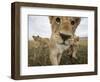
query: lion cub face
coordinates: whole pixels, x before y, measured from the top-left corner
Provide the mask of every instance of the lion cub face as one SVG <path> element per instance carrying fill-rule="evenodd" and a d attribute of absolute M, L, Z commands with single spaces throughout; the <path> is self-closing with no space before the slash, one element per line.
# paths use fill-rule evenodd
<path fill-rule="evenodd" d="M 74 17 L 60 16 L 51 16 L 49 17 L 52 29 L 52 33 L 51 38 L 52 39 L 57 43 L 60 44 L 64 44 L 65 45 L 69 44 L 68 41 L 69 40 L 73 37 L 74 34 L 76 29 L 80 22 L 80 17 Z"/>

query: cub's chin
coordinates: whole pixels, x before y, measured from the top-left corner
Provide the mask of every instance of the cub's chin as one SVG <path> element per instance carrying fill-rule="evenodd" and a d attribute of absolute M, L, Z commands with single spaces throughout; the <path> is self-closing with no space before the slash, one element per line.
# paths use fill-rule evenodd
<path fill-rule="evenodd" d="M 59 39 L 57 40 L 56 41 L 57 44 L 62 44 L 63 42 L 63 40 L 61 39 Z"/>
<path fill-rule="evenodd" d="M 65 41 L 61 40 L 61 42 L 60 40 L 58 44 L 68 46 L 68 45 L 72 45 L 73 43 L 73 41 L 67 40 Z"/>

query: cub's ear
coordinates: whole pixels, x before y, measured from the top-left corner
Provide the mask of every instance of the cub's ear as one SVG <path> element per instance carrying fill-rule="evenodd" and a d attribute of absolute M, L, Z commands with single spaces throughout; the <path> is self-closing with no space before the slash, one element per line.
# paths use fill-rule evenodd
<path fill-rule="evenodd" d="M 77 25 L 79 25 L 81 20 L 81 18 L 80 17 L 76 17 L 75 22 L 76 20 Z"/>
<path fill-rule="evenodd" d="M 49 16 L 50 23 L 52 23 L 53 16 Z"/>
<path fill-rule="evenodd" d="M 36 36 L 32 36 L 33 40 L 35 37 Z"/>
<path fill-rule="evenodd" d="M 73 30 L 74 34 L 76 30 L 81 21 L 81 18 L 79 17 L 75 17 L 75 24 Z"/>

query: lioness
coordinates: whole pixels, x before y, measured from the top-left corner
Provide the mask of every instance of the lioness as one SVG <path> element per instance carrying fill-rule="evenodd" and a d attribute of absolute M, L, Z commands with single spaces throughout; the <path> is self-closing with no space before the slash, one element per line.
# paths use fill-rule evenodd
<path fill-rule="evenodd" d="M 39 36 L 32 36 L 35 42 L 38 42 L 39 46 L 48 47 L 49 41 L 49 39 L 47 38 L 43 38 Z"/>
<path fill-rule="evenodd" d="M 76 51 L 77 51 L 74 46 L 74 44 L 75 46 L 77 42 L 75 44 L 75 32 L 76 29 L 80 23 L 80 19 L 81 21 L 80 17 L 73 17 L 59 16 L 49 16 L 51 26 L 52 30 L 52 32 L 49 45 L 50 53 L 50 60 L 53 66 L 54 65 L 58 65 L 60 62 L 62 54 L 65 50 L 67 51 L 68 49 L 69 51 L 71 46 L 74 47 L 70 49 L 72 49 L 73 49 L 72 54 L 72 56 L 76 58 Z M 77 41 L 79 40 L 76 40 L 76 42 Z"/>

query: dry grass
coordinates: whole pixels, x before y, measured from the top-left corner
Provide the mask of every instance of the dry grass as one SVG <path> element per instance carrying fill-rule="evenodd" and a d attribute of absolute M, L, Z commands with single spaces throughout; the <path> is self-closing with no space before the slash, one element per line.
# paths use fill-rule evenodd
<path fill-rule="evenodd" d="M 49 51 L 48 47 L 45 43 L 35 42 L 33 40 L 29 40 L 28 45 L 28 65 L 31 66 L 44 66 L 51 65 L 49 58 Z M 79 48 L 77 54 L 78 59 L 77 60 L 71 57 L 66 55 L 66 53 L 63 53 L 63 55 L 61 59 L 60 65 L 64 65 L 75 64 L 86 64 L 87 62 L 88 56 L 87 52 L 88 54 L 87 49 L 87 40 L 85 39 L 86 40 L 82 39 L 84 40 L 80 40 Z"/>

